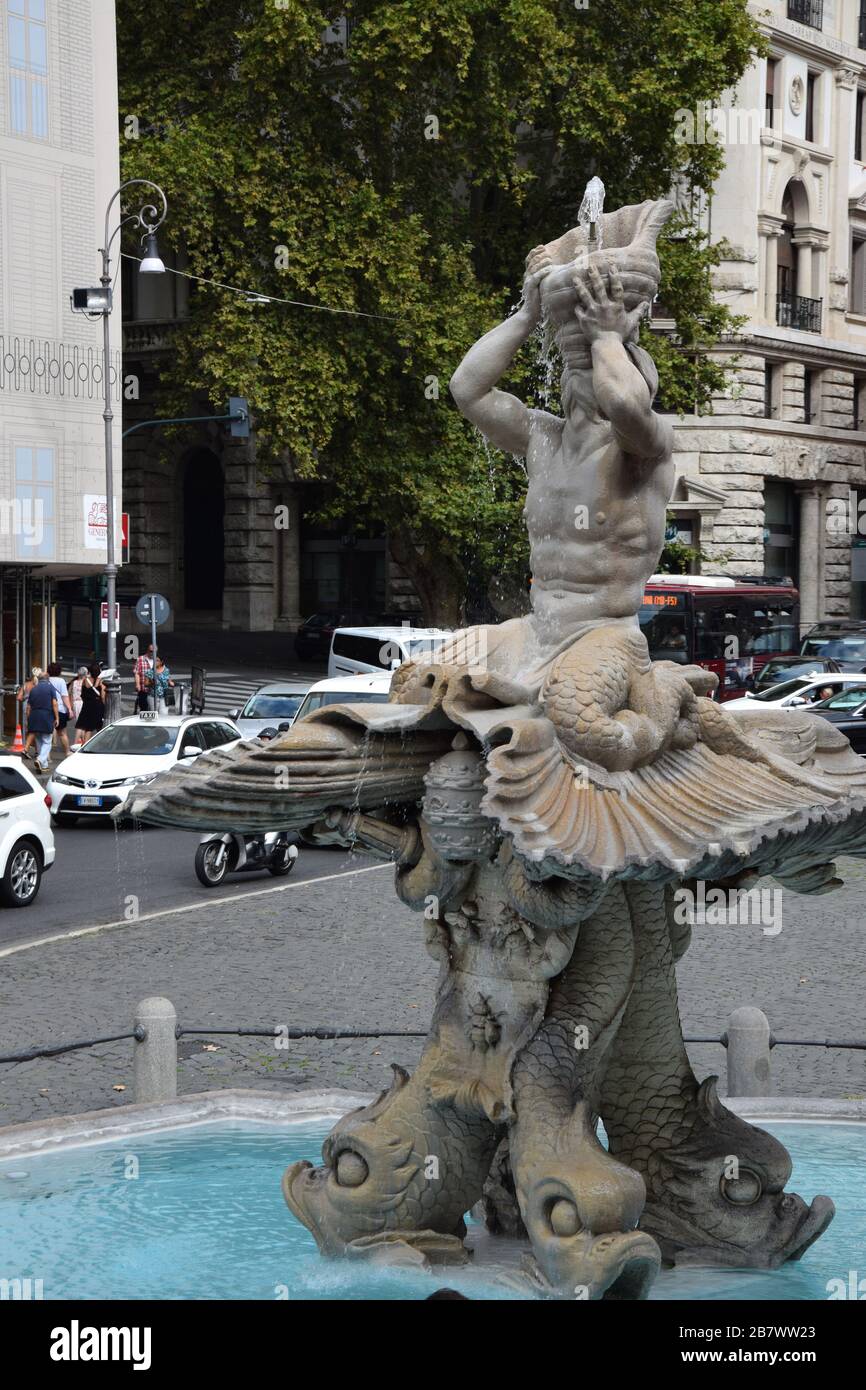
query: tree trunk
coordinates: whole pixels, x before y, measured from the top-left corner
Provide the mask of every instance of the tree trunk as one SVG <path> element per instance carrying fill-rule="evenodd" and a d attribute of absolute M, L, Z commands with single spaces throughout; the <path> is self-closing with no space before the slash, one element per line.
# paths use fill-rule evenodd
<path fill-rule="evenodd" d="M 425 624 L 434 627 L 457 628 L 464 622 L 465 574 L 461 563 L 443 548 L 435 547 L 428 543 L 420 550 L 407 528 L 390 529 L 388 535 L 391 556 L 412 582 L 419 599 Z"/>

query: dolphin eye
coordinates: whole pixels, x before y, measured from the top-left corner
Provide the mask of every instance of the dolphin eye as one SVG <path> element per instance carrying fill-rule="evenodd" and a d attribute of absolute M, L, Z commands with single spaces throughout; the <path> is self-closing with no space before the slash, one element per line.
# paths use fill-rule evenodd
<path fill-rule="evenodd" d="M 761 1197 L 763 1190 L 763 1184 L 759 1175 L 753 1171 L 742 1167 L 737 1178 L 729 1178 L 722 1176 L 720 1180 L 720 1190 L 723 1197 L 728 1201 L 737 1205 L 751 1205 Z"/>
<path fill-rule="evenodd" d="M 576 1206 L 566 1198 L 560 1198 L 554 1202 L 549 1212 L 549 1220 L 552 1231 L 555 1235 L 563 1237 L 575 1235 L 581 1228 L 580 1218 Z"/>
<path fill-rule="evenodd" d="M 359 1187 L 364 1183 L 369 1175 L 369 1169 L 367 1164 L 361 1156 L 352 1150 L 343 1150 L 336 1159 L 335 1170 L 336 1181 L 340 1186 L 349 1187 Z"/>

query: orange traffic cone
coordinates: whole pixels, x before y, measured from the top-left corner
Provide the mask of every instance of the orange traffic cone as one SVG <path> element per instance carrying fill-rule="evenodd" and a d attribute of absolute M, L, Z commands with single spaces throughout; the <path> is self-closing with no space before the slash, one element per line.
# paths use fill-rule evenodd
<path fill-rule="evenodd" d="M 25 750 L 22 732 L 22 727 L 19 722 L 16 726 L 15 736 L 13 744 L 9 753 L 22 755 Z"/>

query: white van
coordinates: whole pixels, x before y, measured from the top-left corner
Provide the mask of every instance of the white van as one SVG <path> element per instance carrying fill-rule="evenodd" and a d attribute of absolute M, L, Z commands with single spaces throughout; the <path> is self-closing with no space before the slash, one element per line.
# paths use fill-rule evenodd
<path fill-rule="evenodd" d="M 452 634 L 446 630 L 430 628 L 413 628 L 408 626 L 398 627 L 364 628 L 339 628 L 334 631 L 329 655 L 328 676 L 333 677 L 360 672 L 371 673 L 393 670 L 405 661 L 428 659 Z"/>
<path fill-rule="evenodd" d="M 310 687 L 294 718 L 295 725 L 307 715 L 324 706 L 343 703 L 362 703 L 387 702 L 391 683 L 391 672 L 380 672 L 373 675 L 362 673 L 353 676 L 322 680 Z"/>

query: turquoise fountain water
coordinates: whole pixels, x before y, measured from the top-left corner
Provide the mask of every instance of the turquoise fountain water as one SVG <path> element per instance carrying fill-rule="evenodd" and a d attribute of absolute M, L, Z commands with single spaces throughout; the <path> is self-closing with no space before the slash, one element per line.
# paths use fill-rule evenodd
<path fill-rule="evenodd" d="M 469 1223 L 476 1256 L 473 1268 L 426 1274 L 400 1269 L 376 1269 L 358 1261 L 321 1260 L 311 1234 L 285 1209 L 278 1181 L 288 1161 L 315 1157 L 332 1124 L 323 1121 L 286 1126 L 221 1123 L 73 1148 L 34 1157 L 0 1160 L 0 1278 L 40 1280 L 44 1299 L 420 1299 L 444 1284 L 480 1299 L 528 1297 L 505 1282 L 520 1264 L 517 1243 L 490 1240 L 480 1226 Z M 848 1281 L 850 1271 L 862 1267 L 866 1233 L 866 1195 L 860 1178 L 866 1158 L 866 1128 L 856 1125 L 776 1124 L 769 1127 L 792 1152 L 795 1186 L 807 1199 L 819 1191 L 833 1191 L 839 1213 L 824 1237 L 797 1262 L 772 1273 L 697 1269 L 663 1271 L 650 1294 L 651 1299 L 825 1300 L 830 1280 Z"/>

